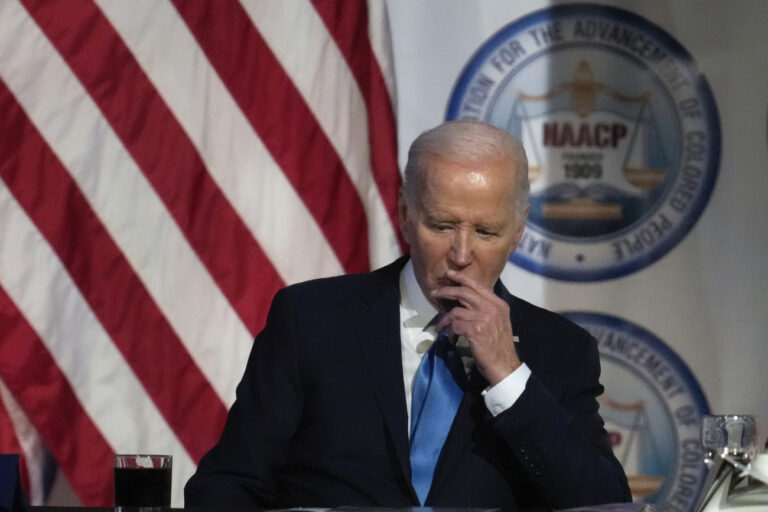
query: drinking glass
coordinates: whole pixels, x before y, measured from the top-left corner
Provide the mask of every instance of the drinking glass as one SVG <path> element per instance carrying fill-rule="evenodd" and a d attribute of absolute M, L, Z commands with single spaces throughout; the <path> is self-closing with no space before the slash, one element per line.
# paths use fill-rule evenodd
<path fill-rule="evenodd" d="M 747 462 L 753 458 L 757 449 L 756 417 L 749 415 L 733 414 L 731 415 L 706 415 L 702 417 L 701 439 L 705 458 L 705 463 L 710 467 L 715 463 L 716 459 L 728 455 L 742 462 Z"/>
<path fill-rule="evenodd" d="M 160 510 L 170 508 L 172 464 L 172 456 L 168 455 L 120 454 L 114 456 L 114 493 L 115 505 L 119 511 L 128 508 L 137 508 L 141 510 Z"/>

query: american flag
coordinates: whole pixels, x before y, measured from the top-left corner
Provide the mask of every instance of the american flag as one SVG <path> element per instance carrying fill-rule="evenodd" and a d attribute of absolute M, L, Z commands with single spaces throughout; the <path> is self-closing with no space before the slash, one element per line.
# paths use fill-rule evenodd
<path fill-rule="evenodd" d="M 385 0 L 0 0 L 0 452 L 22 452 L 24 477 L 34 503 L 43 503 L 42 445 L 48 450 L 85 506 L 109 506 L 112 502 L 112 454 L 117 453 L 167 453 L 173 455 L 173 505 L 181 506 L 183 486 L 199 460 L 219 436 L 255 334 L 262 328 L 273 293 L 287 284 L 316 277 L 369 270 L 391 261 L 404 250 L 396 228 L 397 159 L 391 62 Z"/>

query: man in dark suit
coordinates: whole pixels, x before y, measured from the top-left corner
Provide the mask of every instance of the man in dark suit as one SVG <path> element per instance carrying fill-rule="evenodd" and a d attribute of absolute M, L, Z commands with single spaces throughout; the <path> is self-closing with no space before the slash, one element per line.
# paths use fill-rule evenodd
<path fill-rule="evenodd" d="M 506 132 L 480 122 L 448 122 L 419 136 L 411 148 L 399 205 L 400 227 L 411 254 L 371 273 L 317 280 L 287 287 L 275 296 L 265 328 L 257 337 L 220 441 L 204 458 L 185 488 L 187 508 L 387 506 L 495 507 L 513 510 L 571 507 L 630 499 L 625 476 L 611 450 L 595 398 L 602 392 L 597 344 L 590 334 L 563 318 L 510 295 L 498 278 L 521 238 L 528 212 L 527 161 L 519 143 Z M 452 366 L 449 388 L 457 390 L 455 406 L 436 406 L 443 416 L 444 430 L 425 419 L 428 400 L 414 382 L 439 374 L 440 360 L 434 354 L 443 333 Z M 435 458 L 426 464 L 416 445 L 423 439 L 437 443 Z M 426 364 L 435 369 L 426 377 L 422 369 Z M 426 383 L 430 393 L 439 386 Z"/>

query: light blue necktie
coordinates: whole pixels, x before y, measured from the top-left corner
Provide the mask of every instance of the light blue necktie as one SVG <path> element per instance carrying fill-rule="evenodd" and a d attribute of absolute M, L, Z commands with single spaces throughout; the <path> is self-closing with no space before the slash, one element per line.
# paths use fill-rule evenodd
<path fill-rule="evenodd" d="M 423 506 L 430 490 L 437 461 L 455 416 L 463 395 L 462 385 L 466 378 L 461 358 L 450 341 L 448 336 L 441 332 L 421 361 L 415 377 L 412 395 L 410 453 L 413 486 Z"/>

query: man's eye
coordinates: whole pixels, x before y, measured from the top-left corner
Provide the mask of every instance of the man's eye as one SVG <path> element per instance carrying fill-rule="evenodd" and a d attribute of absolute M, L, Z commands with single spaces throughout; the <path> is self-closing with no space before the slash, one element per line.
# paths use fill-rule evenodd
<path fill-rule="evenodd" d="M 476 231 L 481 237 L 488 238 L 493 237 L 497 234 L 496 233 L 492 231 L 483 229 L 477 229 Z"/>
<path fill-rule="evenodd" d="M 431 230 L 438 232 L 445 232 L 450 230 L 451 228 L 450 224 L 438 223 L 430 223 L 429 226 Z"/>

